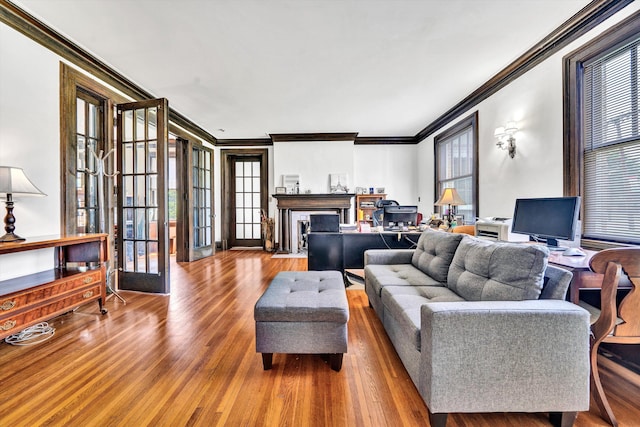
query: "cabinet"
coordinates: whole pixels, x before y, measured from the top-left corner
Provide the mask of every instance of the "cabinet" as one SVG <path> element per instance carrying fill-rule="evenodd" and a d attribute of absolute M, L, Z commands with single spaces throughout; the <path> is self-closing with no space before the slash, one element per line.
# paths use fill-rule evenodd
<path fill-rule="evenodd" d="M 373 214 L 376 209 L 375 204 L 377 201 L 386 199 L 386 194 L 356 194 L 356 206 L 357 222 L 365 221 L 372 225 L 373 225 Z"/>
<path fill-rule="evenodd" d="M 65 237 L 52 236 L 30 239 L 24 242 L 0 243 L 0 255 L 50 248 L 54 249 L 53 269 L 0 281 L 0 339 L 18 332 L 34 324 L 50 319 L 91 301 L 97 301 L 102 315 L 107 312 L 103 305 L 106 299 L 106 274 L 107 234 L 93 234 Z"/>

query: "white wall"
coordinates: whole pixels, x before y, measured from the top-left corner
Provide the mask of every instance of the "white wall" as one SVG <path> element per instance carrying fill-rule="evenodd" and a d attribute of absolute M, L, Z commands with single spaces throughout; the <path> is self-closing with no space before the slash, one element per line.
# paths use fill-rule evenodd
<path fill-rule="evenodd" d="M 516 197 L 563 196 L 563 111 L 562 60 L 565 55 L 581 46 L 616 23 L 640 9 L 640 5 L 636 1 L 598 27 L 560 51 L 469 111 L 461 115 L 459 119 L 438 130 L 419 144 L 417 156 L 427 164 L 433 164 L 433 147 L 434 137 L 474 111 L 478 111 L 479 141 L 479 215 L 512 217 Z M 495 148 L 494 128 L 505 125 L 508 120 L 517 120 L 520 129 L 516 134 L 517 153 L 513 160 L 506 152 Z M 434 177 L 432 172 L 418 170 L 418 194 L 422 201 L 421 212 L 428 212 L 434 209 L 430 201 L 436 200 L 433 193 Z"/>
<path fill-rule="evenodd" d="M 413 205 L 418 203 L 417 197 L 418 191 L 417 169 L 424 169 L 422 162 L 417 162 L 418 145 L 354 145 L 354 176 L 352 188 L 359 187 L 369 188 L 374 187 L 384 187 L 388 198 L 394 200 L 403 205 Z M 426 167 L 433 173 L 433 168 L 432 164 Z"/>
<path fill-rule="evenodd" d="M 304 193 L 308 191 L 315 194 L 329 193 L 329 174 L 344 173 L 348 175 L 348 188 L 353 189 L 354 153 L 352 141 L 285 141 L 274 143 L 273 147 L 274 157 L 274 180 L 275 186 L 282 186 L 282 175 L 295 174 L 300 175 L 300 192 Z"/>
<path fill-rule="evenodd" d="M 59 64 L 59 57 L 5 25 L 0 25 L 0 165 L 21 167 L 36 186 L 48 196 L 16 198 L 14 212 L 16 218 L 15 233 L 23 237 L 60 234 L 60 163 Z M 0 280 L 52 268 L 54 260 L 52 251 L 39 251 L 34 254 L 16 254 L 0 256 Z M 5 216 L 4 202 L 0 202 L 1 209 L 0 218 Z M 0 234 L 4 234 L 3 223 Z"/>

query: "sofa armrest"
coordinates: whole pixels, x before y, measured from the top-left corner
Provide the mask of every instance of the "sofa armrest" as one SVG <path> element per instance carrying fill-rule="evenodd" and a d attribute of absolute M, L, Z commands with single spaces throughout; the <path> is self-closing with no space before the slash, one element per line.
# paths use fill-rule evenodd
<path fill-rule="evenodd" d="M 398 264 L 410 264 L 415 250 L 413 249 L 370 249 L 365 251 L 364 256 L 364 265 L 373 264 L 381 264 L 385 265 Z"/>
<path fill-rule="evenodd" d="M 427 303 L 421 307 L 421 334 L 420 391 L 432 413 L 466 412 L 560 412 L 589 410 L 589 315 L 587 311 L 566 301 L 556 300 L 528 300 L 524 301 L 495 301 Z"/>

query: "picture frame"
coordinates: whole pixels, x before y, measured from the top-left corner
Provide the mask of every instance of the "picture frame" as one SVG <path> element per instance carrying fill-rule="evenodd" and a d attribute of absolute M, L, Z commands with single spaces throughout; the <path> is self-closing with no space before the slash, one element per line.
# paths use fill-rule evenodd
<path fill-rule="evenodd" d="M 285 187 L 275 187 L 275 194 L 286 194 L 287 190 L 287 188 Z"/>
<path fill-rule="evenodd" d="M 384 194 L 385 192 L 385 187 L 376 187 L 376 194 Z"/>
<path fill-rule="evenodd" d="M 337 173 L 335 174 L 330 174 L 329 178 L 330 184 L 330 193 L 347 193 L 348 189 L 348 175 L 345 173 Z"/>

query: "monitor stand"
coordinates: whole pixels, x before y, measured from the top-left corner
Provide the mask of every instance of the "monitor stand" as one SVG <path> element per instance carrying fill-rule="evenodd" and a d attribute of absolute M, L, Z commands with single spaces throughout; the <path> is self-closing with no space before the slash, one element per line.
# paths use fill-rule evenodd
<path fill-rule="evenodd" d="M 558 241 L 559 240 L 555 239 L 549 238 L 550 239 L 546 239 L 546 244 L 549 250 L 552 251 L 557 252 L 561 252 L 566 250 L 566 248 L 564 247 L 559 246 Z"/>

